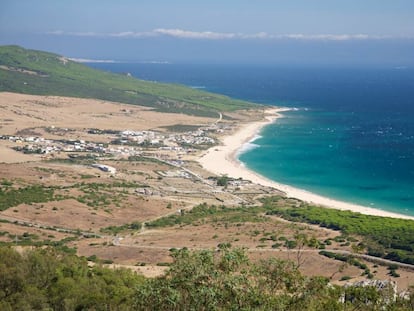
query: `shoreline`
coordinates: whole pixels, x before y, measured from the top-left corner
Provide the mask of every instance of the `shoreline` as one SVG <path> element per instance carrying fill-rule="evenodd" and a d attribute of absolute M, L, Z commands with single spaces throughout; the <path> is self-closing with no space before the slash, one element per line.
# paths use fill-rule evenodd
<path fill-rule="evenodd" d="M 238 128 L 234 133 L 222 137 L 220 145 L 210 148 L 196 160 L 201 164 L 203 168 L 217 175 L 227 175 L 234 178 L 241 178 L 252 181 L 254 183 L 274 188 L 283 192 L 289 197 L 296 198 L 306 202 L 325 207 L 356 212 L 363 214 L 376 216 L 409 219 L 414 220 L 413 216 L 395 213 L 355 204 L 344 202 L 319 195 L 271 180 L 247 168 L 239 161 L 237 157 L 244 145 L 249 142 L 258 135 L 262 128 L 274 122 L 279 118 L 284 117 L 279 113 L 290 110 L 289 108 L 271 108 L 265 111 L 265 116 L 264 120 L 247 123 Z"/>

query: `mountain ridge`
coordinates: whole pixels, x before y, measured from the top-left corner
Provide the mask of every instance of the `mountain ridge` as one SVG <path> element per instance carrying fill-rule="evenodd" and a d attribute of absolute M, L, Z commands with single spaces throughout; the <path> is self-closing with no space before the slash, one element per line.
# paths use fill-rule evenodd
<path fill-rule="evenodd" d="M 231 111 L 252 108 L 257 105 L 245 101 L 233 99 L 226 96 L 193 89 L 182 85 L 174 84 L 169 84 L 140 80 L 130 76 L 101 71 L 71 60 L 66 57 L 48 52 L 25 49 L 18 46 L 0 46 L 0 91 L 5 91 L 37 95 L 50 95 L 100 99 L 104 100 L 151 107 L 158 111 L 165 112 L 172 112 L 203 116 L 216 116 L 218 111 Z"/>

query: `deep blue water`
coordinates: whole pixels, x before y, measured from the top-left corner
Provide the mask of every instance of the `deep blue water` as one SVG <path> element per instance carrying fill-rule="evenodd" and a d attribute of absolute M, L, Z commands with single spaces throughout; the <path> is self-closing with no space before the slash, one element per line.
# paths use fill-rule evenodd
<path fill-rule="evenodd" d="M 179 83 L 255 102 L 299 108 L 285 113 L 285 117 L 264 129 L 260 138 L 253 142 L 257 146 L 239 157 L 248 167 L 274 180 L 337 199 L 414 216 L 414 70 L 407 68 L 313 68 L 218 65 L 148 64 L 89 64 L 94 67 L 116 72 L 128 72 L 138 78 L 157 81 Z"/>

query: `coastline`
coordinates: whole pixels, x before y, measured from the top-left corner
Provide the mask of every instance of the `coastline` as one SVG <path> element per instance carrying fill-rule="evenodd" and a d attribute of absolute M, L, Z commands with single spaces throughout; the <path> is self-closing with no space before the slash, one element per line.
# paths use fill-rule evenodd
<path fill-rule="evenodd" d="M 198 158 L 198 162 L 207 170 L 218 175 L 227 175 L 234 178 L 242 178 L 264 186 L 272 187 L 284 192 L 287 196 L 299 199 L 306 202 L 329 208 L 333 208 L 341 210 L 348 210 L 364 214 L 376 216 L 409 219 L 414 220 L 414 217 L 402 214 L 395 213 L 336 200 L 318 195 L 307 191 L 273 181 L 245 167 L 237 158 L 240 149 L 257 135 L 263 127 L 274 122 L 279 118 L 284 117 L 279 113 L 289 110 L 289 108 L 271 108 L 266 110 L 264 120 L 252 122 L 243 125 L 230 135 L 223 137 L 220 145 L 210 148 Z"/>

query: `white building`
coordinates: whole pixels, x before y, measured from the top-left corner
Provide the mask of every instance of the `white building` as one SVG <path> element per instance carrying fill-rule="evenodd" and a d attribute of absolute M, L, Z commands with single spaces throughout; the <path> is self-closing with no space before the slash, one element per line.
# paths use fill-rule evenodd
<path fill-rule="evenodd" d="M 115 174 L 116 172 L 116 168 L 106 165 L 100 164 L 92 164 L 92 168 L 93 167 L 100 169 L 101 171 L 108 172 L 112 174 Z"/>

